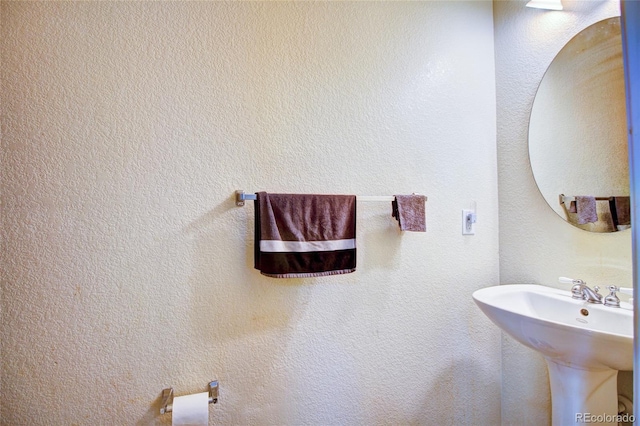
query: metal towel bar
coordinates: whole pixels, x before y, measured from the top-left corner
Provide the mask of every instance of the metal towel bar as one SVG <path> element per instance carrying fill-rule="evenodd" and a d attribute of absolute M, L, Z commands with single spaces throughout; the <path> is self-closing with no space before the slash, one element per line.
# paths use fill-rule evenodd
<path fill-rule="evenodd" d="M 255 201 L 257 198 L 256 194 L 252 193 L 246 193 L 242 190 L 235 190 L 236 198 L 236 206 L 244 206 L 246 201 Z M 390 202 L 394 200 L 394 196 L 356 196 L 357 201 L 372 202 Z M 425 201 L 428 199 L 425 197 Z"/>
<path fill-rule="evenodd" d="M 576 200 L 575 196 L 567 196 L 563 194 L 559 194 L 559 200 L 560 204 L 564 204 L 569 202 L 573 202 Z M 605 201 L 610 200 L 614 197 L 595 197 L 596 201 Z"/>

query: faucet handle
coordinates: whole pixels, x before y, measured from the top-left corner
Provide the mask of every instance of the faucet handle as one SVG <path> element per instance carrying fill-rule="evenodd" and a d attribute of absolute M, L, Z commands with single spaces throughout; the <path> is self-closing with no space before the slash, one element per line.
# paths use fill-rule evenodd
<path fill-rule="evenodd" d="M 571 284 L 572 286 L 571 290 L 572 298 L 577 299 L 585 299 L 582 291 L 584 286 L 586 285 L 586 282 L 580 279 L 576 279 L 565 277 L 559 277 L 559 282 L 563 284 Z M 596 292 L 597 294 L 597 289 Z"/>
<path fill-rule="evenodd" d="M 564 284 L 586 284 L 585 281 L 584 281 L 580 279 L 576 279 L 565 277 L 559 277 L 558 282 Z"/>
<path fill-rule="evenodd" d="M 633 288 L 628 288 L 620 287 L 619 286 L 618 291 L 624 294 L 631 295 L 632 297 L 634 293 Z"/>
<path fill-rule="evenodd" d="M 615 292 L 620 291 L 620 288 L 616 286 L 611 285 L 606 288 L 610 291 L 610 294 L 604 298 L 604 304 L 605 306 L 616 307 L 620 308 L 620 300 L 617 296 Z"/>

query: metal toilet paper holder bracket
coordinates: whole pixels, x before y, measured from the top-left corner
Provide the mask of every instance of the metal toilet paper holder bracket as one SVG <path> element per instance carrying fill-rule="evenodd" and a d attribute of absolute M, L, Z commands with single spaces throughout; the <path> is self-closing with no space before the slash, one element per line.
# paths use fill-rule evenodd
<path fill-rule="evenodd" d="M 162 401 L 160 410 L 160 414 L 172 412 L 173 406 L 172 407 L 173 399 L 173 388 L 165 388 L 162 392 Z M 218 380 L 209 382 L 209 395 L 208 402 L 214 404 L 218 402 L 218 387 L 219 389 Z"/>

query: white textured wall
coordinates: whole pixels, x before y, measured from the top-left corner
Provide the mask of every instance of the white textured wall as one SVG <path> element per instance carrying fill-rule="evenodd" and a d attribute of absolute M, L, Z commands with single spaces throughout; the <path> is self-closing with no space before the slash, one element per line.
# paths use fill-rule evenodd
<path fill-rule="evenodd" d="M 472 303 L 471 292 L 498 282 L 498 212 L 492 3 L 476 2 L 360 3 L 244 3 L 2 2 L 2 183 L 3 281 L 2 304 L 2 423 L 14 425 L 61 424 L 170 424 L 170 417 L 157 414 L 161 389 L 172 385 L 177 394 L 203 391 L 211 378 L 221 381 L 220 402 L 209 411 L 213 424 L 411 424 L 472 425 L 500 423 L 500 334 Z M 418 192 L 428 195 L 428 233 L 400 233 L 390 215 L 390 205 L 371 203 L 358 205 L 358 272 L 320 279 L 273 280 L 253 271 L 253 205 L 235 208 L 232 196 L 235 189 L 373 195 Z M 462 237 L 459 212 L 473 201 L 477 202 L 479 218 L 476 236 Z"/>
<path fill-rule="evenodd" d="M 631 245 L 631 231 L 605 234 L 591 233 L 574 227 L 566 222 L 551 209 L 538 190 L 529 164 L 527 142 L 529 117 L 536 90 L 546 69 L 560 49 L 578 32 L 597 21 L 620 14 L 618 1 L 563 1 L 564 12 L 548 12 L 525 8 L 526 0 L 494 1 L 497 97 L 497 121 L 500 200 L 500 283 L 534 283 L 558 287 L 557 278 L 561 276 L 581 278 L 592 284 L 632 286 Z M 547 371 L 542 357 L 508 337 L 503 337 L 503 359 L 502 420 L 504 425 L 542 425 L 550 423 L 550 403 Z M 630 378 L 630 373 L 621 373 L 620 381 L 623 388 Z"/>

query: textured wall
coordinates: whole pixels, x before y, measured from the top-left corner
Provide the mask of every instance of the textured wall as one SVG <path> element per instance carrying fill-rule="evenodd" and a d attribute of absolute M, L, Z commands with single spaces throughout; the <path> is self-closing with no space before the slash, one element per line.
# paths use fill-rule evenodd
<path fill-rule="evenodd" d="M 472 303 L 471 292 L 498 282 L 498 210 L 492 3 L 483 1 L 398 3 L 144 2 L 2 2 L 2 264 L 2 424 L 170 424 L 170 416 L 158 416 L 160 390 L 172 385 L 177 394 L 203 391 L 209 379 L 221 380 L 220 403 L 209 411 L 212 424 L 410 424 L 472 425 L 500 423 L 500 334 Z M 358 205 L 358 272 L 320 279 L 273 280 L 252 270 L 253 206 L 235 208 L 232 196 L 235 189 L 373 195 L 418 192 L 428 195 L 428 233 L 400 233 L 385 202 Z M 475 237 L 461 236 L 460 211 L 477 201 L 479 220 Z"/>
<path fill-rule="evenodd" d="M 560 49 L 578 32 L 597 21 L 613 16 L 619 16 L 619 4 L 615 1 L 563 1 L 564 12 L 548 12 L 525 8 L 525 0 L 504 2 L 496 1 L 494 5 L 496 64 L 498 151 L 500 198 L 500 283 L 535 283 L 559 287 L 558 276 L 579 277 L 592 284 L 611 284 L 632 287 L 631 244 L 631 232 L 600 234 L 583 231 L 568 224 L 550 208 L 538 190 L 529 164 L 527 143 L 529 115 L 537 87 L 546 69 Z M 503 363 L 502 416 L 503 424 L 523 425 L 541 425 L 550 423 L 550 401 L 546 367 L 541 356 L 508 337 L 503 337 Z M 621 373 L 620 382 L 623 388 L 629 382 L 630 373 Z"/>

